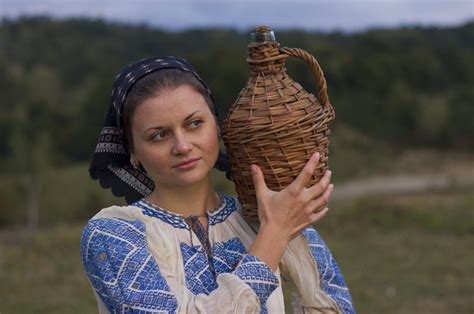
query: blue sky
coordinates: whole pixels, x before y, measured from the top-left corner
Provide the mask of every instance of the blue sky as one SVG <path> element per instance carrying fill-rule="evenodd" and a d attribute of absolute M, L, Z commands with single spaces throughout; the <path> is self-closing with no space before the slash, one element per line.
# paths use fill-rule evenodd
<path fill-rule="evenodd" d="M 197 27 L 226 27 L 245 30 L 264 23 L 275 29 L 290 28 L 325 31 L 339 30 L 346 31 L 356 31 L 374 27 L 394 27 L 402 25 L 458 25 L 469 20 L 474 20 L 474 0 L 311 0 L 272 0 L 223 0 L 219 1 L 213 0 L 128 0 L 22 0 L 0 0 L 0 15 L 6 17 L 16 17 L 20 15 L 29 15 L 46 14 L 62 18 L 76 16 L 99 17 L 129 23 L 139 23 L 174 30 Z"/>

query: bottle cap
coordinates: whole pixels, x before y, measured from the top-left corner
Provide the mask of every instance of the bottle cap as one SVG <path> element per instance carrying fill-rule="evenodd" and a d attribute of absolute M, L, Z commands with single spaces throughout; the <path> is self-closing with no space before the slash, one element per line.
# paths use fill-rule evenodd
<path fill-rule="evenodd" d="M 260 26 L 258 27 L 257 27 L 255 32 L 251 33 L 251 43 L 271 42 L 275 42 L 276 40 L 274 32 L 268 27 L 266 26 Z"/>

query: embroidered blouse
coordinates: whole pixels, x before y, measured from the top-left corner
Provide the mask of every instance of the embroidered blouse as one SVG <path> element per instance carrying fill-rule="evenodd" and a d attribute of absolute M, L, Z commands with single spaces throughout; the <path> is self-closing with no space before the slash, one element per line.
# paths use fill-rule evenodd
<path fill-rule="evenodd" d="M 242 217 L 238 200 L 220 193 L 221 204 L 216 210 L 207 213 L 208 219 L 207 234 L 187 218 L 158 207 L 144 200 L 139 201 L 128 206 L 114 206 L 103 209 L 88 222 L 84 229 L 81 241 L 81 258 L 96 298 L 100 313 L 284 313 L 283 292 L 281 286 L 281 275 L 292 280 L 296 287 L 293 303 L 293 313 L 354 313 L 350 294 L 334 258 L 321 238 L 313 227 L 308 227 L 288 245 L 276 273 L 257 257 L 247 253 L 256 235 Z"/>

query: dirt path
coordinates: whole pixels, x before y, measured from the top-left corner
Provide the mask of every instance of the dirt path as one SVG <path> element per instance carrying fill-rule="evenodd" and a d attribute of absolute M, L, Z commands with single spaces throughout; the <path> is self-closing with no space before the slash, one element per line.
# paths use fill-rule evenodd
<path fill-rule="evenodd" d="M 451 188 L 472 186 L 474 191 L 474 168 L 461 175 L 444 174 L 406 175 L 397 175 L 381 177 L 366 178 L 337 184 L 332 197 L 333 200 L 348 200 L 371 194 L 405 194 L 419 192 L 436 189 L 446 189 Z"/>

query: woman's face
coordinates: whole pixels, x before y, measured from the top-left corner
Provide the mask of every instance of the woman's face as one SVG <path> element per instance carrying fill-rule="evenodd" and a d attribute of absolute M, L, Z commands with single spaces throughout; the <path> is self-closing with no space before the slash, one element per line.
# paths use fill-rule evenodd
<path fill-rule="evenodd" d="M 188 85 L 183 85 L 178 87 L 163 90 L 158 95 L 148 99 L 136 107 L 132 120 L 132 134 L 134 145 L 134 154 L 137 160 L 141 162 L 148 174 L 153 180 L 157 188 L 163 187 L 172 188 L 190 186 L 205 182 L 209 179 L 219 153 L 218 134 L 216 121 L 203 96 Z"/>

